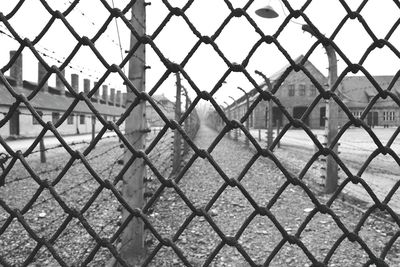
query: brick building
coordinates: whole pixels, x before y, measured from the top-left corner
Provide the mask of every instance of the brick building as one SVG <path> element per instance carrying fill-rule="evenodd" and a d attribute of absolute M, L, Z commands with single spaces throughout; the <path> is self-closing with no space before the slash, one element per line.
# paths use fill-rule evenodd
<path fill-rule="evenodd" d="M 4 83 L 0 79 L 0 135 L 2 138 L 15 137 L 33 137 L 38 135 L 43 128 L 29 110 L 22 102 L 9 120 L 4 119 L 17 100 L 9 91 Z M 72 95 L 65 87 L 63 82 L 56 76 L 56 86 L 52 87 L 44 84 L 40 91 L 29 101 L 30 105 L 36 110 L 45 122 L 51 121 L 54 125 L 70 107 L 75 99 Z M 112 88 L 109 90 L 107 85 L 102 85 L 91 98 L 91 103 L 106 121 L 116 121 L 125 112 L 126 94 Z M 92 123 L 95 123 L 95 131 L 99 131 L 103 126 L 94 115 L 85 102 L 79 101 L 65 121 L 57 128 L 60 134 L 83 134 L 92 132 Z M 20 55 L 10 69 L 10 76 L 5 78 L 16 94 L 22 94 L 28 97 L 38 86 L 39 84 L 23 80 L 22 55 Z M 175 107 L 173 103 L 163 95 L 153 95 L 152 97 L 164 114 L 169 118 L 174 118 L 175 114 Z M 149 127 L 155 127 L 164 126 L 164 123 L 151 105 L 146 101 L 146 116 Z M 79 76 L 72 73 L 70 83 L 72 88 L 79 93 Z M 83 79 L 83 92 L 88 93 L 96 83 L 91 83 L 90 79 Z M 39 82 L 46 73 L 46 71 L 40 63 L 38 66 L 38 80 Z M 14 56 L 16 52 L 10 51 L 10 57 Z"/>
<path fill-rule="evenodd" d="M 6 138 L 10 136 L 19 137 L 31 137 L 36 136 L 41 132 L 42 127 L 23 102 L 19 104 L 16 111 L 12 112 L 12 116 L 8 121 L 5 117 L 16 102 L 16 98 L 11 94 L 4 82 L 0 81 L 0 133 L 1 137 Z M 55 124 L 71 106 L 75 99 L 65 87 L 61 80 L 57 77 L 55 87 L 48 86 L 46 82 L 40 90 L 33 98 L 29 100 L 30 105 L 34 108 L 45 122 L 50 121 Z M 92 123 L 94 123 L 96 131 L 100 130 L 104 126 L 97 121 L 92 112 L 87 105 L 83 101 L 79 101 L 64 122 L 57 128 L 60 134 L 75 134 L 90 133 L 92 130 Z M 102 85 L 97 92 L 91 99 L 93 105 L 105 120 L 109 120 L 116 121 L 125 110 L 126 95 L 112 88 L 109 95 L 107 85 Z M 8 83 L 16 94 L 22 94 L 27 97 L 38 87 L 39 84 L 23 80 L 22 65 L 22 55 L 20 55 L 14 64 L 10 67 L 10 76 L 5 78 Z M 79 76 L 72 73 L 70 85 L 77 92 L 79 92 Z M 91 83 L 89 79 L 84 79 L 83 83 L 84 87 L 83 90 L 86 94 L 91 88 Z M 39 64 L 38 75 L 38 81 L 40 81 L 46 72 L 41 64 Z M 14 56 L 15 52 L 11 50 L 10 57 Z M 102 97 L 99 92 L 102 88 Z"/>
<path fill-rule="evenodd" d="M 300 118 L 315 99 L 319 93 L 314 84 L 303 71 L 296 72 L 292 70 L 275 93 L 281 103 L 285 108 L 289 114 L 296 118 Z M 339 96 L 351 111 L 354 116 L 359 117 L 373 97 L 377 95 L 377 91 L 372 83 L 364 76 L 346 76 L 340 84 L 338 88 Z M 386 99 L 379 99 L 374 105 L 367 115 L 365 120 L 368 125 L 375 126 L 394 126 L 399 124 L 400 114 L 399 106 L 388 96 Z M 268 101 L 261 101 L 252 113 L 250 120 L 250 127 L 255 128 L 267 128 L 268 105 Z M 305 124 L 312 128 L 322 128 L 325 124 L 325 103 L 322 98 L 317 104 L 310 114 L 305 120 Z M 233 118 L 241 118 L 247 110 L 246 103 L 246 98 L 243 96 L 226 108 L 227 115 Z M 327 79 L 308 59 L 303 65 L 317 81 L 326 88 L 327 84 Z M 282 126 L 289 122 L 282 112 L 274 103 L 272 109 L 273 126 L 275 127 L 278 123 Z M 394 77 L 392 76 L 375 76 L 373 77 L 382 89 L 386 90 Z M 288 65 L 277 72 L 269 78 L 273 88 L 276 83 L 290 66 Z M 342 125 L 348 121 L 346 114 L 339 107 L 339 125 Z M 259 94 L 255 88 L 248 92 L 251 104 Z M 400 82 L 396 81 L 391 91 L 400 96 Z M 304 57 L 301 56 L 294 60 L 297 65 Z M 263 83 L 260 88 L 267 91 L 267 86 Z"/>

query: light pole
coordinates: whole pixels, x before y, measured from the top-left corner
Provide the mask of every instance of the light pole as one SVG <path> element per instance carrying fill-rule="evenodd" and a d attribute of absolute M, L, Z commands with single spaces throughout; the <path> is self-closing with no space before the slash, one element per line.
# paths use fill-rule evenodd
<path fill-rule="evenodd" d="M 236 115 L 238 115 L 238 103 L 237 102 L 233 97 L 229 96 L 229 99 L 230 97 L 233 101 L 233 104 L 235 104 L 235 107 L 236 111 L 232 113 L 234 114 L 233 116 L 235 120 L 236 118 Z M 234 140 L 237 141 L 238 139 L 238 130 L 236 127 L 235 131 Z M 238 117 L 240 116 L 237 116 L 237 118 Z"/>
<path fill-rule="evenodd" d="M 243 89 L 241 87 L 237 87 L 237 89 L 241 90 L 245 95 L 246 99 L 246 106 L 248 112 L 250 108 L 250 106 L 249 97 L 247 92 Z M 249 117 L 246 121 L 246 127 L 249 132 L 250 130 L 249 121 Z M 248 147 L 249 145 L 249 140 L 246 136 L 245 138 L 245 143 Z"/>
<path fill-rule="evenodd" d="M 273 138 L 272 126 L 273 118 L 272 119 L 273 114 L 272 112 L 273 104 L 271 99 L 269 99 L 268 104 L 268 109 L 267 128 L 267 147 L 270 148 L 272 144 Z M 272 85 L 270 81 L 265 74 L 257 70 L 256 69 L 255 73 L 263 78 L 267 87 L 267 89 L 270 93 L 272 90 Z"/>
<path fill-rule="evenodd" d="M 326 143 L 326 147 L 330 147 L 334 139 L 338 132 L 338 106 L 332 98 L 328 99 L 330 100 L 326 100 L 326 114 L 325 127 Z M 328 82 L 329 90 L 331 90 L 333 86 L 337 79 L 337 60 L 335 51 L 331 45 L 321 40 L 323 36 L 314 32 L 309 25 L 303 25 L 302 28 L 303 30 L 309 32 L 313 36 L 317 38 L 321 42 L 325 49 L 328 57 L 329 69 Z M 338 167 L 337 163 L 331 155 L 328 155 L 326 161 L 325 193 L 333 193 L 337 189 L 338 183 Z M 338 147 L 337 144 L 333 147 L 332 151 L 337 155 L 338 151 Z"/>

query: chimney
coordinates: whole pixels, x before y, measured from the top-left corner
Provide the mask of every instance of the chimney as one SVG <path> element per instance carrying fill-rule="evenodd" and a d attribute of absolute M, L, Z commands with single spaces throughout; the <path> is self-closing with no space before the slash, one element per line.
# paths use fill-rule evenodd
<path fill-rule="evenodd" d="M 106 105 L 108 105 L 109 98 L 108 97 L 108 86 L 106 85 L 102 85 L 103 90 L 102 95 L 103 100 L 104 100 Z"/>
<path fill-rule="evenodd" d="M 95 102 L 100 103 L 100 88 L 98 88 L 94 95 Z M 95 86 L 99 83 L 98 82 L 94 82 L 94 87 L 97 87 Z"/>
<path fill-rule="evenodd" d="M 38 63 L 38 85 L 40 82 L 47 73 L 47 71 L 43 65 L 39 62 Z M 48 92 L 48 85 L 47 81 L 46 81 L 41 89 L 41 91 L 46 92 Z"/>
<path fill-rule="evenodd" d="M 79 91 L 79 75 L 77 74 L 71 74 L 71 86 L 76 93 L 80 92 Z"/>
<path fill-rule="evenodd" d="M 23 86 L 23 75 L 22 64 L 23 62 L 22 57 L 22 53 L 21 53 L 16 60 L 12 65 L 10 68 L 10 75 L 15 81 L 16 82 L 16 86 Z M 14 51 L 10 51 L 10 58 L 12 58 L 16 53 L 15 49 Z"/>
<path fill-rule="evenodd" d="M 56 75 L 56 88 L 60 91 L 60 95 L 65 96 L 65 86 L 61 79 L 60 79 L 58 75 Z M 65 77 L 65 69 L 60 71 L 63 76 Z"/>
<path fill-rule="evenodd" d="M 90 80 L 85 78 L 83 81 L 84 93 L 87 95 L 90 91 Z"/>
<path fill-rule="evenodd" d="M 119 90 L 117 90 L 116 95 L 116 106 L 121 106 L 121 91 Z"/>
<path fill-rule="evenodd" d="M 127 93 L 126 92 L 122 94 L 122 105 L 120 105 L 125 107 L 126 105 L 127 97 Z"/>
<path fill-rule="evenodd" d="M 115 88 L 111 88 L 110 91 L 110 101 L 112 104 L 110 105 L 115 106 L 116 102 L 115 104 Z"/>

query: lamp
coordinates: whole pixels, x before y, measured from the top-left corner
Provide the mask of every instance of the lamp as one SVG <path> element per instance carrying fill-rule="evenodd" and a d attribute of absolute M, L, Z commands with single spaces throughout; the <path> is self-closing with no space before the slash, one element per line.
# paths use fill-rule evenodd
<path fill-rule="evenodd" d="M 259 16 L 265 18 L 275 18 L 279 16 L 277 12 L 273 9 L 271 5 L 268 4 L 268 5 L 262 8 L 256 10 L 255 13 Z"/>

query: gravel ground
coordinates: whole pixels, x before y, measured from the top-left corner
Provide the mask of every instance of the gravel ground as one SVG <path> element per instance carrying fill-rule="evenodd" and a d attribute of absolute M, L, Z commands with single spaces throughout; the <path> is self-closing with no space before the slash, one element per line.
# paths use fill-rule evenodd
<path fill-rule="evenodd" d="M 188 217 L 193 213 L 173 189 L 165 190 L 152 209 L 149 220 L 162 237 L 173 240 L 192 267 L 207 264 L 211 266 L 246 266 L 265 263 L 269 266 L 311 266 L 311 261 L 300 247 L 286 242 L 278 228 L 267 216 L 255 215 L 253 206 L 236 187 L 227 187 L 211 206 L 210 201 L 224 184 L 222 177 L 206 159 L 197 158 L 178 184 L 181 190 L 197 209 L 209 206 L 208 213 L 211 217 Z M 298 186 L 289 185 L 278 197 L 277 193 L 287 180 L 272 161 L 259 157 L 244 176 L 241 183 L 254 201 L 261 207 L 269 207 L 281 230 L 293 236 L 315 206 L 303 189 Z M 330 215 L 317 213 L 299 235 L 299 239 L 316 260 L 323 261 L 334 244 L 344 233 L 338 226 L 342 224 L 352 233 L 364 214 L 359 209 L 351 207 L 338 200 L 330 206 L 338 220 L 334 221 Z M 101 266 L 107 263 L 112 255 L 107 249 L 96 249 L 96 242 L 76 219 L 69 222 L 53 244 L 55 251 L 70 266 L 84 265 Z M 37 244 L 15 219 L 8 225 L 6 212 L 0 208 L 0 227 L 1 231 L 0 246 L 0 256 L 12 265 L 21 266 Z M 23 214 L 28 224 L 40 237 L 51 238 L 67 216 L 61 207 L 45 189 L 38 197 L 32 207 Z M 81 210 L 99 186 L 82 164 L 75 164 L 54 188 L 68 206 Z M 90 225 L 101 238 L 109 238 L 116 230 L 120 215 L 118 202 L 108 190 L 102 190 L 83 215 Z M 237 178 L 255 152 L 225 137 L 210 154 L 229 178 Z M 26 175 L 20 165 L 16 165 L 7 177 L 8 184 L 0 189 L 1 198 L 12 208 L 23 210 L 39 187 L 31 178 L 8 183 Z M 399 230 L 392 222 L 381 220 L 375 216 L 368 218 L 357 233 L 377 258 L 387 243 Z M 115 176 L 122 167 L 115 162 L 122 153 L 117 141 L 102 142 L 88 157 L 90 164 L 103 179 L 109 179 Z M 328 266 L 362 266 L 370 258 L 359 243 L 344 239 L 330 257 Z M 161 246 L 150 262 L 149 266 L 184 266 L 182 259 L 169 247 Z M 38 164 L 38 157 L 29 159 L 30 166 L 38 172 L 65 166 L 67 157 L 59 151 L 55 151 L 46 165 Z M 166 177 L 169 172 L 170 159 L 163 146 L 154 149 L 152 156 L 158 169 L 163 169 Z M 41 247 L 30 266 L 59 266 L 49 250 Z M 214 131 L 202 126 L 195 140 L 198 147 L 206 150 L 217 135 Z M 243 250 L 224 244 L 209 222 L 211 219 L 225 236 L 235 236 Z M 279 155 L 285 166 L 295 173 L 300 162 L 295 154 Z M 385 259 L 389 266 L 400 265 L 399 249 L 395 242 Z M 159 243 L 150 232 L 147 239 L 149 256 Z M 329 198 L 318 193 L 318 185 L 309 183 L 319 202 L 325 203 Z M 53 173 L 44 173 L 39 176 L 52 182 L 57 176 Z M 159 185 L 155 178 L 149 188 L 154 191 Z M 175 236 L 180 227 L 183 233 Z M 171 144 L 165 140 L 159 144 Z M 181 228 L 186 220 L 188 226 Z M 243 232 L 238 231 L 242 227 L 246 227 Z M 310 176 L 318 171 L 310 171 Z M 249 225 L 243 225 L 247 219 Z M 89 256 L 90 262 L 84 262 Z M 61 173 L 59 168 L 55 173 Z"/>
<path fill-rule="evenodd" d="M 21 163 L 17 162 L 10 172 L 6 177 L 6 185 L 0 188 L 1 199 L 11 209 L 18 209 L 21 213 L 29 228 L 39 237 L 50 241 L 55 253 L 69 266 L 102 266 L 112 257 L 111 252 L 106 249 L 96 247 L 97 243 L 78 219 L 69 220 L 64 210 L 49 190 L 41 188 L 31 177 Z M 100 238 L 111 238 L 116 231 L 120 220 L 120 204 L 110 190 L 102 188 L 80 161 L 76 161 L 54 186 L 54 190 L 68 207 L 80 211 L 91 229 L 93 229 Z M 30 262 L 30 266 L 60 266 L 53 253 L 44 246 L 38 246 L 38 242 L 33 239 L 25 228 L 16 218 L 12 219 L 9 214 L 0 205 L 0 267 L 2 262 L 7 265 L 20 266 Z M 108 178 L 111 182 L 123 167 L 117 163 L 123 156 L 123 150 L 116 138 L 111 138 L 99 142 L 86 158 L 93 169 L 103 181 Z M 71 156 L 62 148 L 46 151 L 47 161 L 44 165 L 40 163 L 38 154 L 33 154 L 26 158 L 29 165 L 41 179 L 53 184 Z M 171 152 L 171 134 L 169 133 L 159 143 L 149 156 L 160 170 L 165 169 L 165 163 Z M 74 150 L 84 151 L 85 145 L 73 146 Z M 147 136 L 149 143 L 156 134 L 153 133 Z M 39 250 L 33 253 L 35 247 Z M 90 206 L 85 206 L 90 202 Z"/>
<path fill-rule="evenodd" d="M 194 266 L 201 266 L 211 261 L 210 266 L 246 266 L 257 264 L 265 264 L 269 266 L 311 266 L 312 262 L 300 247 L 286 242 L 275 224 L 267 216 L 255 215 L 242 234 L 238 231 L 255 210 L 237 187 L 227 187 L 210 208 L 208 214 L 225 236 L 235 236 L 244 250 L 240 252 L 234 247 L 221 243 L 221 239 L 204 217 L 193 217 L 179 236 L 174 236 L 192 212 L 174 190 L 165 191 L 157 203 L 150 220 L 162 237 L 174 240 L 188 262 Z M 343 231 L 339 226 L 346 227 L 349 232 L 356 232 L 373 255 L 379 257 L 383 249 L 393 235 L 400 229 L 389 221 L 381 220 L 375 216 L 368 218 L 357 232 L 356 227 L 363 216 L 363 212 L 338 200 L 334 201 L 330 207 L 337 217 L 336 222 L 330 215 L 318 213 L 315 214 L 302 232 L 298 233 L 299 227 L 315 207 L 310 198 L 301 187 L 289 185 L 278 198 L 276 202 L 271 201 L 287 179 L 272 161 L 260 157 L 251 167 L 241 182 L 243 186 L 260 207 L 271 206 L 270 210 L 277 222 L 291 235 L 300 234 L 299 239 L 317 261 L 324 261 L 335 242 L 343 236 Z M 196 208 L 205 207 L 224 184 L 223 179 L 208 161 L 198 157 L 178 185 Z M 237 178 L 255 152 L 225 137 L 210 154 L 229 178 Z M 358 242 L 352 242 L 346 237 L 334 251 L 327 266 L 362 266 L 368 261 L 369 256 Z M 183 266 L 184 263 L 170 247 L 163 246 L 151 261 L 150 266 Z M 195 141 L 200 148 L 207 149 L 217 134 L 203 125 Z M 394 244 L 384 260 L 390 266 L 399 266 L 398 245 Z M 310 187 L 314 192 L 320 203 L 325 204 L 329 197 L 318 193 L 318 186 L 310 183 Z M 291 171 L 296 171 L 296 160 L 288 164 L 293 156 L 287 155 L 290 160 L 283 164 Z M 160 243 L 153 236 L 149 254 Z M 252 259 L 250 263 L 244 258 L 246 254 Z M 315 175 L 316 171 L 310 171 L 309 175 Z M 213 252 L 218 252 L 217 256 L 213 257 Z"/>

